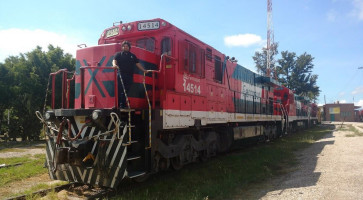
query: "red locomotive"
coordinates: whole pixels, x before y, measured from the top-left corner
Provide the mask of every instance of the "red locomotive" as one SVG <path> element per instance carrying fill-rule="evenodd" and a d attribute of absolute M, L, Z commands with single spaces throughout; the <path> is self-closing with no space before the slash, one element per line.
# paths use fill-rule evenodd
<path fill-rule="evenodd" d="M 241 140 L 265 141 L 309 125 L 317 123 L 316 113 L 317 107 L 306 100 L 297 96 L 290 90 L 269 77 L 258 75 L 240 65 L 234 60 L 162 19 L 154 19 L 127 23 L 120 23 L 104 30 L 96 46 L 78 49 L 76 57 L 76 69 L 72 78 L 67 77 L 68 72 L 64 70 L 52 74 L 52 105 L 42 119 L 47 131 L 47 164 L 51 178 L 114 188 L 125 177 L 141 180 L 149 174 L 172 167 L 179 170 L 183 165 L 200 159 L 205 160 L 218 153 L 227 151 Z M 131 41 L 133 54 L 138 57 L 144 68 L 154 72 L 146 74 L 135 68 L 130 92 L 126 95 L 130 105 L 125 109 L 119 109 L 117 74 L 112 64 L 115 53 L 121 50 L 120 43 L 125 40 Z M 56 74 L 62 74 L 62 91 L 58 93 L 54 87 Z M 74 97 L 69 91 L 74 81 Z M 59 109 L 56 105 L 57 95 L 60 99 Z"/>

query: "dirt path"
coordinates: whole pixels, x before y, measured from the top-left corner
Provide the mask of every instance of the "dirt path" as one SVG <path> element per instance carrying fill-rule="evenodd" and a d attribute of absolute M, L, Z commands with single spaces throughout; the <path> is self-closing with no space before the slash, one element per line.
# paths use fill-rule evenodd
<path fill-rule="evenodd" d="M 255 194 L 254 199 L 264 199 L 262 200 L 281 199 L 363 199 L 363 137 L 355 136 L 354 138 L 345 136 L 353 133 L 348 131 L 339 131 L 340 124 L 337 123 L 334 131 L 315 143 L 310 147 L 299 153 L 299 164 L 296 170 L 286 175 L 270 181 L 261 188 Z M 363 127 L 363 123 L 343 123 L 346 124 L 352 124 L 363 133 L 363 129 L 357 126 Z"/>
<path fill-rule="evenodd" d="M 28 155 L 33 156 L 37 154 L 45 154 L 45 148 L 12 148 L 12 151 L 10 152 L 0 153 L 0 158 L 4 158 L 17 157 Z"/>

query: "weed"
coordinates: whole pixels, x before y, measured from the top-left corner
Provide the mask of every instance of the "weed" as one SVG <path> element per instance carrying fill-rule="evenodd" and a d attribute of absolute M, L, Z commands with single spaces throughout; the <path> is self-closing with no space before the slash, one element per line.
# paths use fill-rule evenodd
<path fill-rule="evenodd" d="M 347 131 L 354 132 L 351 134 L 344 135 L 347 137 L 348 137 L 363 136 L 363 133 L 361 132 L 352 125 L 348 125 L 348 127 Z"/>
<path fill-rule="evenodd" d="M 21 165 L 5 168 L 0 168 L 0 177 L 2 177 L 0 180 L 0 186 L 3 185 L 16 181 L 22 180 L 22 179 L 46 173 L 47 170 L 43 167 L 44 165 L 45 155 L 43 154 L 38 154 L 33 157 L 26 156 L 20 157 L 4 158 L 0 158 L 0 163 L 4 163 L 7 165 L 12 165 L 20 163 Z"/>

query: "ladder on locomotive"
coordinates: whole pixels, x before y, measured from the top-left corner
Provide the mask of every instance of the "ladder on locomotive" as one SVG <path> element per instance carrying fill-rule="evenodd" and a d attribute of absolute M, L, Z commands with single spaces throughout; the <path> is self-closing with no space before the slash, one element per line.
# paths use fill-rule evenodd
<path fill-rule="evenodd" d="M 283 121 L 283 123 L 282 121 L 283 127 L 282 131 L 283 131 L 285 127 L 285 132 L 283 133 L 287 134 L 289 122 L 288 121 L 288 115 L 287 111 L 283 105 L 282 104 L 281 102 L 280 105 L 281 113 Z"/>
<path fill-rule="evenodd" d="M 163 53 L 161 56 L 159 66 L 159 70 L 152 70 L 153 76 L 152 75 L 153 82 L 152 93 L 153 99 L 152 101 L 153 105 L 151 105 L 150 100 L 145 81 L 146 76 L 146 72 L 144 72 L 143 77 L 143 84 L 146 98 L 148 107 L 148 146 L 145 147 L 146 150 L 151 149 L 152 129 L 152 118 L 151 114 L 152 112 L 152 108 L 155 108 L 155 82 L 154 73 L 160 73 L 163 68 L 165 70 L 166 65 L 165 62 L 166 59 L 176 60 L 175 58 L 167 55 L 168 54 Z M 129 125 L 129 142 L 126 144 L 130 144 L 132 143 L 131 136 L 131 114 L 129 111 L 129 117 L 128 121 Z M 124 86 L 122 79 L 120 74 L 120 78 L 126 99 L 128 107 L 130 110 L 130 106 L 129 102 Z M 164 80 L 164 86 L 163 91 L 166 91 L 165 85 L 165 78 Z"/>
<path fill-rule="evenodd" d="M 151 150 L 151 105 L 147 90 L 145 81 L 146 73 L 144 72 L 143 80 L 143 84 L 145 92 L 146 99 L 148 104 L 148 117 L 149 115 L 148 122 L 149 120 L 148 127 L 148 143 L 147 147 L 145 141 L 145 147 L 144 166 L 144 170 L 137 170 L 133 169 L 132 171 L 128 169 L 128 177 L 131 178 L 135 178 L 144 176 L 150 168 L 150 165 L 148 168 L 149 162 L 147 162 L 147 158 L 150 150 Z M 128 118 L 126 126 L 128 133 L 128 141 L 122 144 L 124 145 L 122 146 L 127 146 L 129 150 L 132 150 L 131 145 L 135 143 L 136 143 L 140 142 L 132 139 L 132 128 L 136 128 L 134 127 L 136 126 L 131 124 L 132 120 L 131 115 L 135 110 L 136 109 L 131 109 L 130 104 L 127 93 L 126 93 L 123 81 L 122 80 L 121 74 L 119 74 L 122 87 L 124 91 L 125 99 L 126 99 L 127 107 L 126 109 L 121 108 L 120 111 L 122 113 L 127 113 Z M 141 156 L 142 152 L 140 151 L 136 153 L 138 154 L 132 153 L 128 154 L 127 161 L 128 162 L 134 162 L 139 160 L 143 157 Z"/>
<path fill-rule="evenodd" d="M 146 76 L 146 72 L 144 72 L 143 80 L 143 84 L 148 107 L 148 138 L 145 138 L 145 144 L 149 143 L 147 144 L 149 145 L 145 145 L 145 154 L 147 154 L 151 157 L 152 133 L 152 119 L 151 112 L 152 114 L 152 109 L 155 108 L 155 90 L 154 73 L 161 73 L 162 69 L 166 70 L 165 69 L 166 64 L 165 63 L 166 58 L 173 60 L 177 60 L 176 59 L 172 57 L 165 54 L 162 54 L 160 60 L 159 70 L 154 70 L 152 71 L 153 75 L 152 77 L 153 81 L 152 94 L 153 97 L 152 102 L 152 106 L 151 104 L 145 81 Z M 123 145 L 129 146 L 133 146 L 131 144 L 138 142 L 132 140 L 131 128 L 136 127 L 132 125 L 131 124 L 131 113 L 135 111 L 134 110 L 130 108 L 130 106 L 128 98 L 126 92 L 124 91 L 128 107 L 128 109 L 122 110 L 121 108 L 121 112 L 128 112 L 128 125 L 127 125 L 129 133 L 129 138 L 128 142 Z M 147 170 L 145 170 L 145 173 L 141 172 L 140 173 L 136 172 L 133 173 L 128 175 L 129 178 L 136 178 L 145 175 Z M 149 169 L 151 169 L 151 164 L 145 159 L 145 167 Z M 141 157 L 130 157 L 127 161 L 131 161 L 139 159 Z M 164 91 L 166 90 L 165 86 L 166 86 L 165 82 L 165 78 L 164 81 Z M 148 139 L 148 142 L 146 142 L 146 139 Z M 123 87 L 123 83 L 121 81 L 122 85 Z M 122 80 L 121 78 L 120 76 L 120 80 Z M 147 156 L 144 157 L 146 158 Z"/>
<path fill-rule="evenodd" d="M 124 93 L 127 105 L 128 108 L 126 109 L 121 108 L 120 111 L 120 112 L 124 112 L 128 113 L 128 122 L 126 126 L 127 126 L 129 135 L 129 139 L 127 143 L 124 143 L 125 146 L 130 145 L 137 141 L 132 141 L 131 127 L 132 128 L 136 127 L 133 125 L 131 125 L 131 113 L 135 111 L 135 109 L 131 109 L 129 100 L 124 85 L 121 75 L 122 74 L 119 74 L 121 83 Z M 146 73 L 144 72 L 143 80 L 143 84 L 148 105 L 148 114 L 149 118 L 148 119 L 149 123 L 148 124 L 148 128 L 149 142 L 147 147 L 144 148 L 146 149 L 150 149 L 151 147 L 151 105 L 147 90 L 145 81 Z"/>
<path fill-rule="evenodd" d="M 127 120 L 125 125 L 124 126 L 126 129 L 128 133 L 128 139 L 127 137 L 125 141 L 123 141 L 122 145 L 126 147 L 127 155 L 126 153 L 127 167 L 127 177 L 131 178 L 131 179 L 139 177 L 141 177 L 147 174 L 147 166 L 145 165 L 145 161 L 146 157 L 141 155 L 144 153 L 141 149 L 140 151 L 139 145 L 141 145 L 139 140 L 135 139 L 135 135 L 133 138 L 133 136 L 135 132 L 134 130 L 135 126 L 132 122 L 132 118 L 131 117 L 135 110 L 136 109 L 127 108 L 125 109 L 120 109 L 121 114 L 123 113 L 127 115 Z"/>

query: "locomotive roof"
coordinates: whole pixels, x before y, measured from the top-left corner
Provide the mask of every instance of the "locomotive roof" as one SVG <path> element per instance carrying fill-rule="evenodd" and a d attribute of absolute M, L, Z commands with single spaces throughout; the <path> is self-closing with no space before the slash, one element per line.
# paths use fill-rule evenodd
<path fill-rule="evenodd" d="M 165 30 L 172 28 L 185 35 L 195 42 L 197 42 L 205 48 L 209 48 L 221 55 L 227 56 L 211 46 L 203 42 L 197 38 L 186 32 L 176 26 L 165 20 L 160 18 L 155 18 L 153 19 L 146 20 L 142 20 L 126 23 L 121 22 L 114 23 L 112 27 L 107 28 L 103 31 L 99 40 L 99 44 L 118 43 L 126 37 L 131 35 L 134 37 L 145 36 L 145 31 L 148 31 L 148 33 L 153 33 L 158 31 Z M 276 80 L 270 77 L 266 77 L 258 74 L 246 68 L 241 65 L 237 64 L 236 69 L 233 75 L 234 78 L 249 82 L 252 84 L 256 83 L 269 85 L 276 86 L 281 86 L 281 84 Z M 236 72 L 242 72 L 247 75 L 245 75 L 242 77 L 237 76 Z"/>

